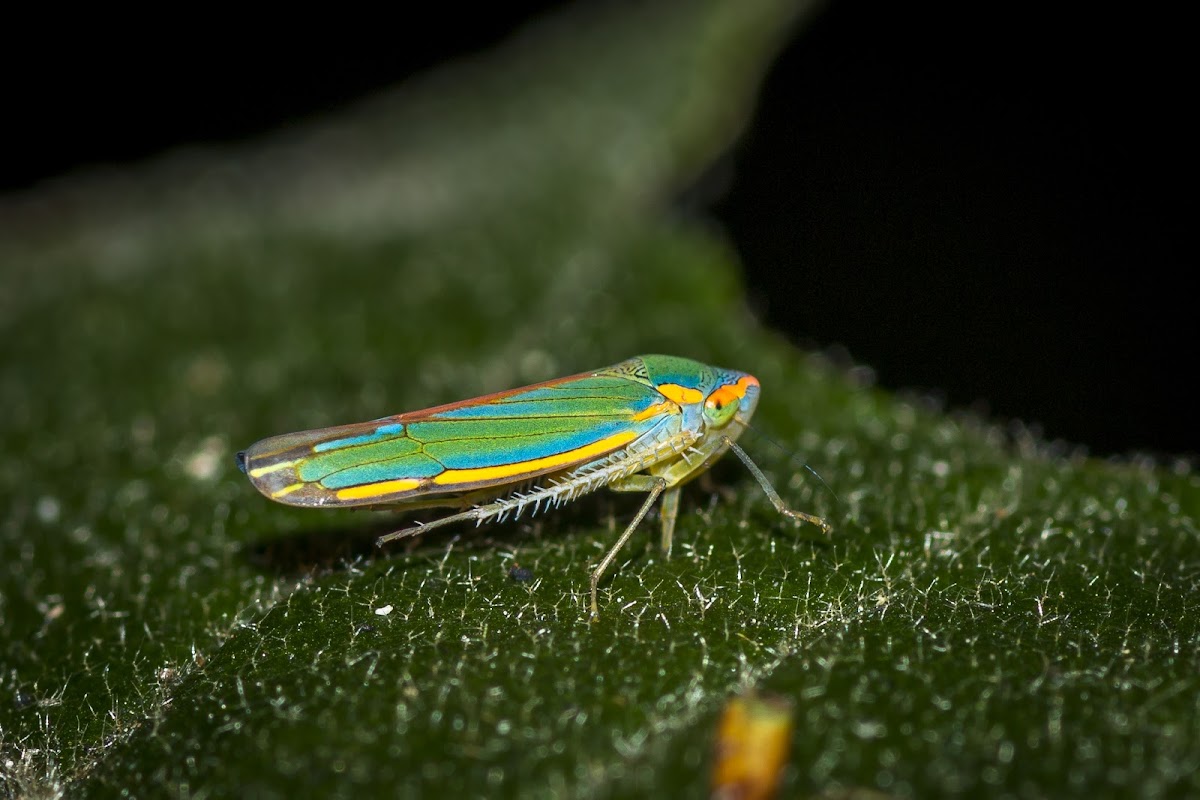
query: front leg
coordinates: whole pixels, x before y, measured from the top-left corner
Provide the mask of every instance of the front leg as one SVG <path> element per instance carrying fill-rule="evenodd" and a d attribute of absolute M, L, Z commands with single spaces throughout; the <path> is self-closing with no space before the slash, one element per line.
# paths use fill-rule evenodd
<path fill-rule="evenodd" d="M 744 464 L 758 482 L 772 504 L 778 512 L 798 522 L 807 522 L 820 528 L 824 534 L 829 535 L 832 529 L 831 525 L 824 519 L 808 513 L 792 510 L 787 506 L 766 477 L 745 451 L 732 440 L 727 437 L 723 441 Z"/>
<path fill-rule="evenodd" d="M 674 491 L 682 484 L 703 473 L 727 450 L 732 451 L 743 463 L 751 473 L 778 512 L 798 522 L 806 522 L 816 526 L 828 535 L 832 528 L 826 520 L 811 514 L 789 509 L 763 473 L 744 450 L 729 435 L 710 435 L 680 458 L 657 472 Z M 670 499 L 669 495 L 664 501 L 664 547 L 670 548 L 670 530 L 673 530 L 674 519 L 667 520 L 667 506 Z M 676 507 L 670 510 L 673 514 L 677 512 L 677 498 Z"/>

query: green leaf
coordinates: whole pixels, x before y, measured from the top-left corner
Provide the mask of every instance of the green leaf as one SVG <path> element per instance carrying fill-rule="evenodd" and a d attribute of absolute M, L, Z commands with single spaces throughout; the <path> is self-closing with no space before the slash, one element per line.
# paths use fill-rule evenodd
<path fill-rule="evenodd" d="M 707 793 L 716 720 L 728 697 L 751 688 L 791 698 L 795 729 L 783 791 L 788 796 L 1163 796 L 1200 792 L 1198 613 L 1200 480 L 1191 468 L 1095 461 L 879 391 L 759 328 L 744 310 L 735 254 L 709 226 L 668 212 L 671 194 L 695 179 L 736 137 L 770 59 L 808 12 L 784 2 L 576 6 L 474 62 L 446 68 L 339 117 L 244 149 L 173 156 L 132 173 L 91 177 L 12 201 L 2 215 L 0 313 L 5 353 L 0 379 L 0 630 L 0 792 L 10 796 L 503 796 L 701 796 Z M 625 548 L 602 586 L 600 620 L 587 620 L 587 575 L 637 508 L 636 497 L 599 495 L 516 524 L 442 532 L 380 553 L 373 537 L 403 524 L 392 515 L 294 510 L 261 499 L 232 465 L 234 451 L 268 434 L 383 416 L 607 364 L 641 352 L 672 352 L 756 373 L 765 388 L 756 423 L 768 436 L 744 441 L 790 504 L 833 521 L 832 538 L 784 522 L 735 459 L 686 492 L 672 558 L 660 555 L 650 523 Z M 836 498 L 797 467 L 789 452 L 801 452 L 837 492 Z"/>

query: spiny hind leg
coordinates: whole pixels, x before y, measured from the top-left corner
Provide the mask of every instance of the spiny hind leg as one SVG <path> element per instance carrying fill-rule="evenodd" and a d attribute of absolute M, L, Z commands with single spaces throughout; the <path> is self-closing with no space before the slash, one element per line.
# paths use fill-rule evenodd
<path fill-rule="evenodd" d="M 470 509 L 470 510 L 434 520 L 428 523 L 416 523 L 412 526 L 383 535 L 376 539 L 376 546 L 380 546 L 396 540 L 410 537 L 451 523 L 468 520 L 478 520 L 483 518 L 479 512 L 480 509 Z"/>
<path fill-rule="evenodd" d="M 658 498 L 667 487 L 667 482 L 664 478 L 638 474 L 625 477 L 610 484 L 609 489 L 620 492 L 647 492 L 647 497 L 639 511 L 591 575 L 591 613 L 593 618 L 598 617 L 598 583 L 617 555 Z M 676 496 L 676 510 L 678 489 L 668 493 Z"/>
<path fill-rule="evenodd" d="M 520 499 L 520 495 L 515 493 L 497 498 L 495 493 L 476 492 L 463 495 L 453 500 L 443 499 L 407 504 L 399 508 L 407 511 L 419 508 L 456 507 L 467 509 L 426 523 L 416 523 L 406 528 L 383 535 L 376 540 L 376 545 L 381 546 L 392 541 L 413 536 L 435 528 L 462 521 L 473 521 L 477 523 L 497 517 L 503 518 L 514 505 L 514 501 Z M 371 508 L 397 510 L 397 507 L 378 506 Z M 476 504 L 491 498 L 492 502 Z"/>

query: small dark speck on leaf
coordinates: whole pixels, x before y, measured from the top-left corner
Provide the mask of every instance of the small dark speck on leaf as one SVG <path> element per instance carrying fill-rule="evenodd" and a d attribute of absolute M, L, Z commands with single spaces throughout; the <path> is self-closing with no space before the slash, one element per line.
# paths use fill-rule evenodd
<path fill-rule="evenodd" d="M 14 709 L 22 710 L 36 704 L 36 697 L 23 691 L 18 691 L 14 693 L 13 702 Z"/>
<path fill-rule="evenodd" d="M 374 633 L 376 630 L 375 626 L 370 624 L 363 624 L 358 627 L 355 632 L 355 635 L 370 633 Z"/>
<path fill-rule="evenodd" d="M 532 570 L 514 564 L 510 569 L 508 573 L 509 578 L 518 583 L 524 583 L 534 580 L 534 574 Z"/>

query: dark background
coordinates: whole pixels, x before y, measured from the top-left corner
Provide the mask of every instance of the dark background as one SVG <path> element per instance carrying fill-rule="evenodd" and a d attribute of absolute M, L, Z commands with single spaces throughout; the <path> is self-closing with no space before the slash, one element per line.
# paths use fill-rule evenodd
<path fill-rule="evenodd" d="M 1104 17 L 1097 12 L 919 6 L 850 0 L 832 5 L 788 47 L 768 78 L 754 125 L 736 149 L 688 194 L 705 198 L 744 258 L 752 303 L 764 320 L 798 342 L 821 349 L 837 346 L 874 369 L 883 387 L 935 392 L 951 405 L 1037 424 L 1048 437 L 1085 445 L 1095 454 L 1200 454 L 1200 427 L 1193 422 L 1195 349 L 1200 334 L 1192 276 L 1196 245 L 1183 226 L 1194 218 L 1196 89 L 1184 15 Z M 444 60 L 486 49 L 556 2 L 526 2 L 469 11 L 422 9 L 423 19 L 405 27 L 359 19 L 355 36 L 329 26 L 297 37 L 239 35 L 236 20 L 140 37 L 133 31 L 78 40 L 27 32 L 27 41 L 1 58 L 6 78 L 3 191 L 14 192 L 81 168 L 133 162 L 176 146 L 240 140 L 319 116 Z M 363 27 L 378 29 L 371 42 L 361 39 Z"/>

